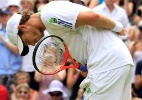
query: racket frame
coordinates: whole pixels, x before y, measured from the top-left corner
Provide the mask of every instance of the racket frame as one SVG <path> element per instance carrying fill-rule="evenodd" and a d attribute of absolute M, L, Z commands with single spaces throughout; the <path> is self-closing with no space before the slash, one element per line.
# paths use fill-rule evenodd
<path fill-rule="evenodd" d="M 32 57 L 34 68 L 40 73 L 46 75 L 53 75 L 65 69 L 72 68 L 79 68 L 79 66 L 80 66 L 78 62 L 77 62 L 72 58 L 68 49 L 68 47 L 64 40 L 58 36 L 54 35 L 51 35 L 44 37 L 39 40 L 35 47 L 33 54 L 33 59 Z M 35 58 L 36 58 L 36 55 L 38 48 L 42 42 L 43 41 L 48 38 L 52 37 L 50 38 L 55 37 L 59 39 L 59 41 L 60 39 L 63 44 L 65 48 L 64 58 L 63 63 L 62 63 L 60 68 L 54 72 L 52 73 L 46 73 L 39 70 L 37 66 Z M 73 66 L 65 66 L 65 64 L 67 61 L 67 59 L 70 59 L 74 65 L 75 66 L 71 65 Z"/>

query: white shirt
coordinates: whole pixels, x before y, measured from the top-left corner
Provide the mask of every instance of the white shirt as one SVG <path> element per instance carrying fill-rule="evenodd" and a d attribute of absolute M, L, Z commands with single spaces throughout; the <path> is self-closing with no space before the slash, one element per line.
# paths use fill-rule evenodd
<path fill-rule="evenodd" d="M 28 72 L 32 72 L 36 70 L 35 69 L 33 65 L 32 59 L 33 53 L 35 46 L 29 45 L 28 48 L 29 46 L 29 50 L 28 54 L 22 57 L 22 63 L 21 70 Z"/>
<path fill-rule="evenodd" d="M 114 8 L 112 12 L 111 13 L 105 2 L 103 2 L 103 3 L 99 5 L 94 8 L 95 11 L 103 14 L 121 23 L 127 30 L 127 32 L 130 26 L 129 20 L 126 12 L 123 8 L 120 7 L 116 4 L 114 4 Z M 128 34 L 125 36 L 121 36 L 122 39 L 124 39 L 128 38 Z"/>
<path fill-rule="evenodd" d="M 87 64 L 88 69 L 89 73 L 96 73 L 101 72 L 120 67 L 124 65 L 129 64 L 133 65 L 133 62 L 129 51 L 117 34 L 109 30 L 99 29 L 89 26 L 86 25 L 76 28 L 75 25 L 77 17 L 81 10 L 88 9 L 88 8 L 83 6 L 71 3 L 67 1 L 59 1 L 61 2 L 55 1 L 53 1 L 49 3 L 42 9 L 41 14 L 41 19 L 50 34 L 53 34 L 59 36 L 64 39 L 67 44 L 72 57 L 74 58 L 79 62 L 83 64 Z"/>

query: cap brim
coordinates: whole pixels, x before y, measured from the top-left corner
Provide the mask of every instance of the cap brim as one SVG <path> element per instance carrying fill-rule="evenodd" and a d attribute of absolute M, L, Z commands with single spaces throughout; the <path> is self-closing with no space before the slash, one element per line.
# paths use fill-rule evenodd
<path fill-rule="evenodd" d="M 10 13 L 8 12 L 0 12 L 0 14 L 5 14 L 10 15 Z"/>
<path fill-rule="evenodd" d="M 28 46 L 24 46 L 22 41 L 20 37 L 17 35 L 18 39 L 17 37 L 18 42 L 17 40 L 18 43 L 17 44 L 19 51 L 20 55 L 23 56 L 27 55 L 29 51 L 29 47 Z"/>
<path fill-rule="evenodd" d="M 29 51 L 29 47 L 28 46 L 24 46 L 23 50 L 21 54 L 21 56 L 23 56 L 27 55 Z"/>

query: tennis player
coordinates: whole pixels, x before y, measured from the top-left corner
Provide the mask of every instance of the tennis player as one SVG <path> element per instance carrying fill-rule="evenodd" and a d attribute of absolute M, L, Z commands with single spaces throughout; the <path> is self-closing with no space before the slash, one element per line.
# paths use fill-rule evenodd
<path fill-rule="evenodd" d="M 86 7 L 66 1 L 52 1 L 45 6 L 40 13 L 33 14 L 29 12 L 24 11 L 18 14 L 14 14 L 9 20 L 6 27 L 8 35 L 11 41 L 12 42 L 17 45 L 21 54 L 28 54 L 27 45 L 35 45 L 43 35 L 43 30 L 47 29 L 49 33 L 59 36 L 64 39 L 68 46 L 72 57 L 82 64 L 84 65 L 87 64 L 88 72 L 87 76 L 80 85 L 81 88 L 86 88 L 86 91 L 84 93 L 84 99 L 87 100 L 131 100 L 131 80 L 133 64 L 132 58 L 127 48 L 118 35 L 126 35 L 126 29 L 119 23 Z"/>

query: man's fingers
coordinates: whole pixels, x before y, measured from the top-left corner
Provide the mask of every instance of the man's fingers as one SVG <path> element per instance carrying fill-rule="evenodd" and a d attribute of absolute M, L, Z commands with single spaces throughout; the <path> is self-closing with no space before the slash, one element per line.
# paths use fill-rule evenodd
<path fill-rule="evenodd" d="M 87 76 L 88 72 L 86 72 L 80 71 L 82 76 L 85 77 Z"/>
<path fill-rule="evenodd" d="M 118 32 L 118 35 L 123 36 L 124 36 L 128 33 L 127 32 L 126 28 L 122 28 L 124 29 L 120 32 Z"/>
<path fill-rule="evenodd" d="M 125 27 L 124 29 L 124 35 L 128 34 L 127 33 L 127 29 Z"/>

